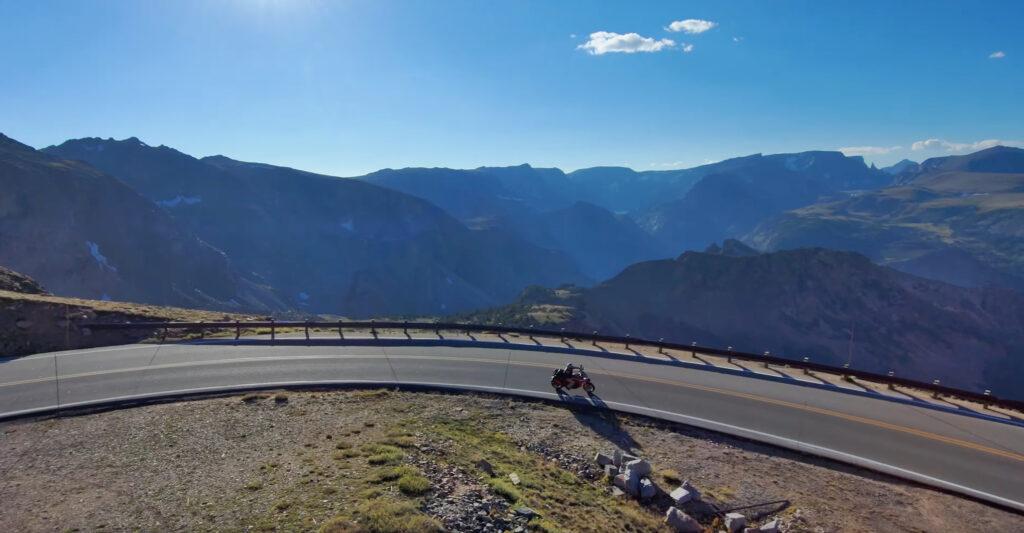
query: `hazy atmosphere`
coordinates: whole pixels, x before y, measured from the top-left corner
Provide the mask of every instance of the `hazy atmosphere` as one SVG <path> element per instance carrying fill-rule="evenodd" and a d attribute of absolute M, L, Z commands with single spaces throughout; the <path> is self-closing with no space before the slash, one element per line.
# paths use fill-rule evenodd
<path fill-rule="evenodd" d="M 911 1 L 729 0 L 644 2 L 573 0 L 0 0 L 0 502 L 0 532 L 232 531 L 343 533 L 625 533 L 1024 532 L 1024 1 Z"/>
<path fill-rule="evenodd" d="M 382 168 L 532 164 L 570 169 L 603 165 L 629 166 L 637 170 L 680 168 L 747 154 L 839 149 L 882 165 L 970 151 L 996 144 L 1021 145 L 1024 37 L 1020 30 L 1024 7 L 1018 2 L 857 2 L 856 6 L 830 2 L 536 2 L 251 0 L 69 3 L 56 10 L 46 2 L 1 2 L 0 60 L 5 66 L 0 85 L 0 123 L 7 134 L 38 148 L 82 136 L 137 137 L 153 145 L 166 144 L 197 156 L 220 154 L 349 177 Z"/>

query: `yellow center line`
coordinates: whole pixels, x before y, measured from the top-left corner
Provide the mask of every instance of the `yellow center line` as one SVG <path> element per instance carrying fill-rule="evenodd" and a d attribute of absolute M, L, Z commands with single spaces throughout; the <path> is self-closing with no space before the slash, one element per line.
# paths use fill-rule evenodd
<path fill-rule="evenodd" d="M 755 401 L 828 416 L 916 436 L 927 439 L 1023 462 L 1024 455 L 963 440 L 873 419 L 822 408 L 736 391 L 660 378 L 627 373 L 596 370 L 589 373 L 691 389 Z M 85 372 L 61 376 L 60 380 L 65 380 L 104 375 L 194 366 L 209 366 L 234 363 L 326 359 L 382 359 L 386 357 L 393 359 L 412 359 L 483 363 L 501 365 L 507 364 L 551 369 L 551 364 L 523 361 L 513 361 L 455 356 L 384 355 L 337 354 L 333 355 L 300 355 L 233 358 L 188 362 L 168 363 L 141 367 Z M 55 381 L 53 376 L 1 383 L 0 387 Z"/>

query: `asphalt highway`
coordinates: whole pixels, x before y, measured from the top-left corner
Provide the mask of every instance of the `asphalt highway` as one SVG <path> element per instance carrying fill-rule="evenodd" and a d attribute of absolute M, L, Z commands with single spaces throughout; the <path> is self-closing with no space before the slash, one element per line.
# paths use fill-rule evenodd
<path fill-rule="evenodd" d="M 766 379 L 646 362 L 640 358 L 610 357 L 606 354 L 558 353 L 535 346 L 528 351 L 516 345 L 419 346 L 412 340 L 410 345 L 389 346 L 177 344 L 141 344 L 37 355 L 0 361 L 0 418 L 113 400 L 272 386 L 363 383 L 374 386 L 397 384 L 453 387 L 585 403 L 694 425 L 854 464 L 1024 511 L 1024 426 L 870 397 Z M 557 396 L 548 384 L 552 369 L 571 361 L 583 364 L 597 386 L 596 395 Z"/>

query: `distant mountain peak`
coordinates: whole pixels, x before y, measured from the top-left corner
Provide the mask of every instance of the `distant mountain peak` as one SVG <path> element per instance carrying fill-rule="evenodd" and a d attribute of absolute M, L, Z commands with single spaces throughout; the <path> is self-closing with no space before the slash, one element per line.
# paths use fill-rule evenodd
<path fill-rule="evenodd" d="M 725 239 L 720 247 L 717 243 L 713 243 L 704 250 L 704 253 L 712 255 L 720 255 L 730 257 L 747 257 L 760 255 L 760 252 L 736 239 Z"/>
<path fill-rule="evenodd" d="M 910 171 L 915 171 L 919 168 L 919 164 L 917 162 L 907 159 L 903 159 L 895 164 L 887 167 L 883 167 L 881 170 L 891 175 L 897 175 L 909 170 Z"/>
<path fill-rule="evenodd" d="M 1 133 L 0 134 L 0 149 L 7 151 L 27 151 L 34 152 L 35 149 L 27 145 L 13 139 Z"/>

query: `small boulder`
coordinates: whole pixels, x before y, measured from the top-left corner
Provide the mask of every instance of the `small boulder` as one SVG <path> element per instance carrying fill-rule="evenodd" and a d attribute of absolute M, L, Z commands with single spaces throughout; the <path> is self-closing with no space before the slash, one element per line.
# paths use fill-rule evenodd
<path fill-rule="evenodd" d="M 482 459 L 475 463 L 475 466 L 480 470 L 485 473 L 489 476 L 494 477 L 494 472 L 493 465 L 486 460 Z"/>
<path fill-rule="evenodd" d="M 620 498 L 625 497 L 626 493 L 619 488 L 620 487 L 613 486 L 611 489 L 611 493 L 613 498 Z"/>
<path fill-rule="evenodd" d="M 509 473 L 509 478 L 512 483 L 517 486 L 521 483 L 521 481 L 517 473 Z"/>
<path fill-rule="evenodd" d="M 613 458 L 606 455 L 602 453 L 596 453 L 594 460 L 599 466 L 604 466 L 613 464 Z"/>
<path fill-rule="evenodd" d="M 616 467 L 621 467 L 623 463 L 622 459 L 624 454 L 619 450 L 617 449 L 613 451 L 612 462 Z"/>
<path fill-rule="evenodd" d="M 701 533 L 704 529 L 697 521 L 685 513 L 674 507 L 670 507 L 666 513 L 665 522 L 668 525 L 675 531 L 679 533 Z"/>
<path fill-rule="evenodd" d="M 724 519 L 727 530 L 731 533 L 737 533 L 743 530 L 746 525 L 746 518 L 743 514 L 732 512 L 726 514 Z"/>
<path fill-rule="evenodd" d="M 779 521 L 776 519 L 761 525 L 760 527 L 756 527 L 748 528 L 744 529 L 744 533 L 779 533 Z"/>
<path fill-rule="evenodd" d="M 657 493 L 657 488 L 648 478 L 644 478 L 640 480 L 639 487 L 639 494 L 640 498 L 646 500 L 654 497 Z"/>
<path fill-rule="evenodd" d="M 532 509 L 528 507 L 520 507 L 515 510 L 516 514 L 529 518 L 538 515 L 538 513 Z"/>
<path fill-rule="evenodd" d="M 688 480 L 684 480 L 681 486 L 682 487 L 689 491 L 691 495 L 691 499 L 694 501 L 701 501 L 701 494 Z"/>
<path fill-rule="evenodd" d="M 674 490 L 670 493 L 670 497 L 676 505 L 682 505 L 689 502 L 693 499 L 692 493 L 684 487 L 680 486 Z"/>
<path fill-rule="evenodd" d="M 640 476 L 635 475 L 628 471 L 627 471 L 614 477 L 613 484 L 621 489 L 630 495 L 635 496 L 639 494 Z"/>
<path fill-rule="evenodd" d="M 648 476 L 652 470 L 650 463 L 644 460 L 638 459 L 627 462 L 625 466 L 626 471 L 639 476 Z"/>

